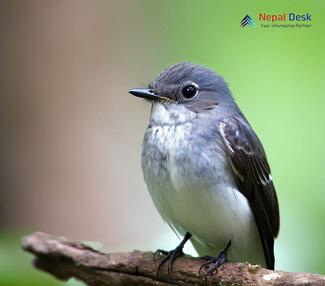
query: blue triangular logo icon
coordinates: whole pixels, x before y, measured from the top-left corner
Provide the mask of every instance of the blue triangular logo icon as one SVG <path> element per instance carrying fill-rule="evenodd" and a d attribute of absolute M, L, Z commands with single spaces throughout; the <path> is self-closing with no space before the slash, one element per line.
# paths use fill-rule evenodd
<path fill-rule="evenodd" d="M 241 27 L 244 27 L 248 25 L 250 27 L 254 26 L 254 24 L 255 24 L 253 19 L 248 15 L 246 15 L 241 21 Z"/>

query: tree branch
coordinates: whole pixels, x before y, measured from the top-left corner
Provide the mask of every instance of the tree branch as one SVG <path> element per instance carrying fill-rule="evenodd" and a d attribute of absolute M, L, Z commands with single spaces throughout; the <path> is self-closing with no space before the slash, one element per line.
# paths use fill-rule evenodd
<path fill-rule="evenodd" d="M 153 253 L 149 252 L 135 251 L 127 253 L 103 253 L 95 250 L 85 245 L 81 242 L 70 241 L 65 238 L 50 235 L 39 231 L 24 238 L 22 243 L 25 250 L 35 255 L 34 265 L 39 269 L 50 273 L 60 280 L 67 280 L 73 276 L 91 286 L 106 285 L 155 285 L 159 286 L 166 285 L 206 285 L 205 281 L 198 273 L 199 268 L 204 261 L 199 258 L 194 258 L 187 256 L 181 257 L 177 259 L 174 265 L 174 272 L 168 275 L 166 267 L 163 267 L 157 278 L 156 267 L 153 261 Z M 249 285 L 285 285 L 289 286 L 312 285 L 325 285 L 325 276 L 306 273 L 292 273 L 281 271 L 272 271 L 264 269 L 259 266 L 253 266 L 247 263 L 226 263 L 220 267 L 213 277 L 209 278 L 208 285 L 240 285 L 244 286 Z"/>

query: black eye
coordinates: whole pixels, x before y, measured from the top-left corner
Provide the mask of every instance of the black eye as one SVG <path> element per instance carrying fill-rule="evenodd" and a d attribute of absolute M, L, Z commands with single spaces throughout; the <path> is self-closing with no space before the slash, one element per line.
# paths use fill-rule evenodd
<path fill-rule="evenodd" d="M 190 99 L 197 95 L 198 91 L 198 87 L 197 86 L 193 84 L 191 84 L 184 86 L 182 89 L 182 94 L 186 99 Z"/>

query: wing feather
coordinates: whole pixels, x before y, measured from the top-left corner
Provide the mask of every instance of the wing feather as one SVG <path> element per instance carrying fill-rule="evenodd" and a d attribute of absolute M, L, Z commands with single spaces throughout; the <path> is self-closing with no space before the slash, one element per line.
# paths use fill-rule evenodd
<path fill-rule="evenodd" d="M 249 124 L 242 119 L 234 117 L 229 117 L 219 121 L 219 131 L 223 139 L 226 151 L 229 157 L 240 192 L 248 199 L 259 231 L 268 268 L 274 270 L 274 238 L 278 235 L 280 222 L 278 202 L 276 192 L 272 180 L 271 171 L 264 151 L 261 143 Z"/>

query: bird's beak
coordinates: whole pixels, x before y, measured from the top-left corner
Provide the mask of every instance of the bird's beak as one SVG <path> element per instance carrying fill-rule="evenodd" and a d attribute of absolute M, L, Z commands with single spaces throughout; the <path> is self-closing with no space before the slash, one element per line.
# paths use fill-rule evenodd
<path fill-rule="evenodd" d="M 160 96 L 154 93 L 153 90 L 144 88 L 137 88 L 129 90 L 129 93 L 135 96 L 143 98 L 150 100 L 159 100 L 160 98 Z"/>

